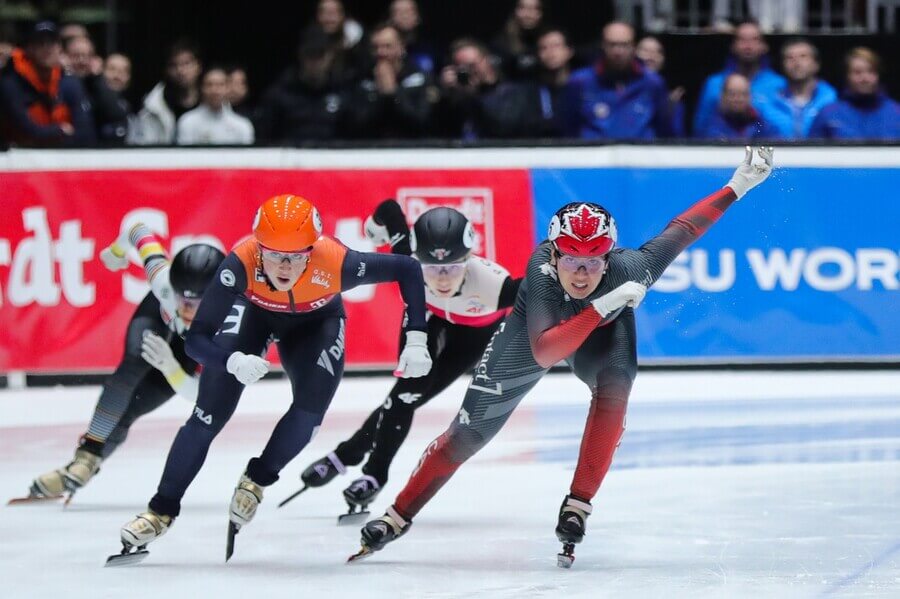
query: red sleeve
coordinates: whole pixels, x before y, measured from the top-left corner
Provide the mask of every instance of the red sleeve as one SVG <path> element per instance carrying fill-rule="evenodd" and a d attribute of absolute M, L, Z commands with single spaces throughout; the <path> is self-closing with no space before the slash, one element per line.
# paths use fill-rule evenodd
<path fill-rule="evenodd" d="M 574 317 L 542 332 L 535 338 L 531 339 L 531 347 L 535 361 L 543 368 L 548 368 L 575 352 L 587 338 L 589 334 L 601 324 L 600 314 L 593 307 L 589 307 Z"/>

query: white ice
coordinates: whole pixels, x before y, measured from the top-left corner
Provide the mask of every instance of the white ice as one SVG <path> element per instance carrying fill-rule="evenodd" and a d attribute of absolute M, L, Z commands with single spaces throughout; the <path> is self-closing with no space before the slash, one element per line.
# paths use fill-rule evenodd
<path fill-rule="evenodd" d="M 151 545 L 148 560 L 133 568 L 103 568 L 105 557 L 119 550 L 118 527 L 144 507 L 156 487 L 171 440 L 192 407 L 178 397 L 134 425 L 130 438 L 65 510 L 58 504 L 0 507 L 0 597 L 128 598 L 283 597 L 694 597 L 900 597 L 900 373 L 640 373 L 628 414 L 627 429 L 613 467 L 596 498 L 585 541 L 577 547 L 574 567 L 567 571 L 556 567 L 555 518 L 572 474 L 587 405 L 586 389 L 570 375 L 550 375 L 527 397 L 503 431 L 459 472 L 418 516 L 409 534 L 365 561 L 346 566 L 345 559 L 358 548 L 358 527 L 336 527 L 336 516 L 346 509 L 340 494 L 356 471 L 277 510 L 276 503 L 299 487 L 298 472 L 352 432 L 390 387 L 390 378 L 345 380 L 317 437 L 270 488 L 254 522 L 238 534 L 235 557 L 224 563 L 227 508 L 233 486 L 249 458 L 258 454 L 290 396 L 286 381 L 263 382 L 248 389 L 233 419 L 213 445 L 205 466 L 184 499 L 182 515 L 165 537 Z M 99 388 L 0 391 L 0 498 L 22 495 L 35 475 L 66 463 L 90 416 Z M 392 468 L 390 483 L 373 506 L 379 515 L 402 487 L 425 445 L 445 428 L 459 407 L 466 382 L 461 380 L 417 414 L 413 430 Z"/>

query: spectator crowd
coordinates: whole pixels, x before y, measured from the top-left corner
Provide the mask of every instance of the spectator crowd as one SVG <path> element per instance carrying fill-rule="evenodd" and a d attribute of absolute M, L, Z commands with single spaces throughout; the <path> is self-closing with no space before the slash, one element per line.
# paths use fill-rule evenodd
<path fill-rule="evenodd" d="M 202 63 L 199 48 L 184 40 L 171 45 L 161 79 L 135 107 L 127 101 L 133 64 L 125 54 L 98 55 L 87 29 L 74 23 L 60 28 L 46 20 L 33 26 L 19 45 L 0 33 L 0 138 L 8 144 L 32 147 L 143 145 L 292 145 L 337 140 L 444 138 L 463 139 L 561 138 L 639 140 L 696 138 L 713 140 L 900 139 L 900 107 L 880 86 L 881 58 L 867 47 L 848 50 L 840 89 L 819 78 L 820 62 L 816 46 L 808 39 L 794 38 L 781 45 L 779 56 L 771 56 L 760 25 L 751 21 L 737 24 L 724 68 L 705 79 L 691 122 L 687 122 L 683 87 L 669 88 L 661 73 L 665 63 L 665 47 L 653 36 L 636 39 L 635 29 L 625 22 L 610 22 L 601 31 L 599 58 L 580 59 L 565 30 L 545 22 L 541 0 L 519 0 L 499 34 L 488 43 L 468 37 L 455 40 L 442 52 L 421 34 L 422 24 L 416 0 L 392 0 L 386 20 L 367 30 L 347 15 L 341 0 L 319 0 L 314 22 L 302 30 L 294 62 L 251 106 L 246 68 Z"/>

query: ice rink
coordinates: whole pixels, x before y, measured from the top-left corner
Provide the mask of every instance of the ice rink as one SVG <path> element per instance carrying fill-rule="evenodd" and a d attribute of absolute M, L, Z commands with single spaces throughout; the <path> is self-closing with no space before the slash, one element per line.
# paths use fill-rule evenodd
<path fill-rule="evenodd" d="M 152 545 L 146 562 L 133 568 L 103 568 L 106 556 L 119 550 L 118 527 L 144 508 L 155 489 L 170 442 L 192 407 L 178 397 L 136 424 L 129 439 L 66 510 L 56 503 L 0 508 L 0 597 L 130 598 L 273 597 L 692 597 L 900 597 L 900 373 L 645 373 L 639 374 L 628 415 L 627 429 L 612 469 L 595 500 L 585 542 L 577 546 L 575 566 L 567 571 L 556 567 L 557 542 L 553 532 L 558 506 L 569 487 L 588 402 L 585 388 L 571 375 L 549 375 L 523 403 L 498 438 L 459 471 L 417 518 L 410 534 L 367 560 L 347 566 L 344 559 L 358 548 L 358 527 L 336 527 L 336 516 L 346 510 L 340 494 L 358 470 L 277 510 L 275 504 L 298 488 L 298 472 L 353 431 L 389 388 L 390 378 L 348 379 L 342 385 L 318 436 L 267 492 L 256 519 L 238 535 L 234 559 L 224 564 L 227 509 L 233 487 L 248 460 L 259 452 L 290 397 L 286 381 L 261 382 L 247 390 L 235 416 L 213 445 L 206 465 L 184 499 L 182 515 L 166 536 Z M 24 495 L 33 476 L 66 463 L 90 417 L 98 387 L 0 392 L 0 497 Z M 404 483 L 425 445 L 445 428 L 460 405 L 466 382 L 462 381 L 418 412 L 412 433 L 395 461 L 388 486 L 372 507 L 380 515 Z"/>

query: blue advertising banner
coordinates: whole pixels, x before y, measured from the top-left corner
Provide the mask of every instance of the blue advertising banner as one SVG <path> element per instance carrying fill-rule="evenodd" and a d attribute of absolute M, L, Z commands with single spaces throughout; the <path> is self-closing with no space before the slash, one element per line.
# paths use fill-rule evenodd
<path fill-rule="evenodd" d="M 874 360 L 900 357 L 900 202 L 896 201 L 900 168 L 782 168 L 733 207 L 705 236 L 680 256 L 655 285 L 636 314 L 640 356 L 645 362 L 824 360 Z M 553 212 L 564 203 L 579 200 L 595 201 L 607 207 L 617 220 L 620 246 L 637 247 L 664 228 L 672 218 L 728 181 L 733 168 L 614 168 L 531 169 L 537 241 L 546 238 L 546 226 Z"/>

